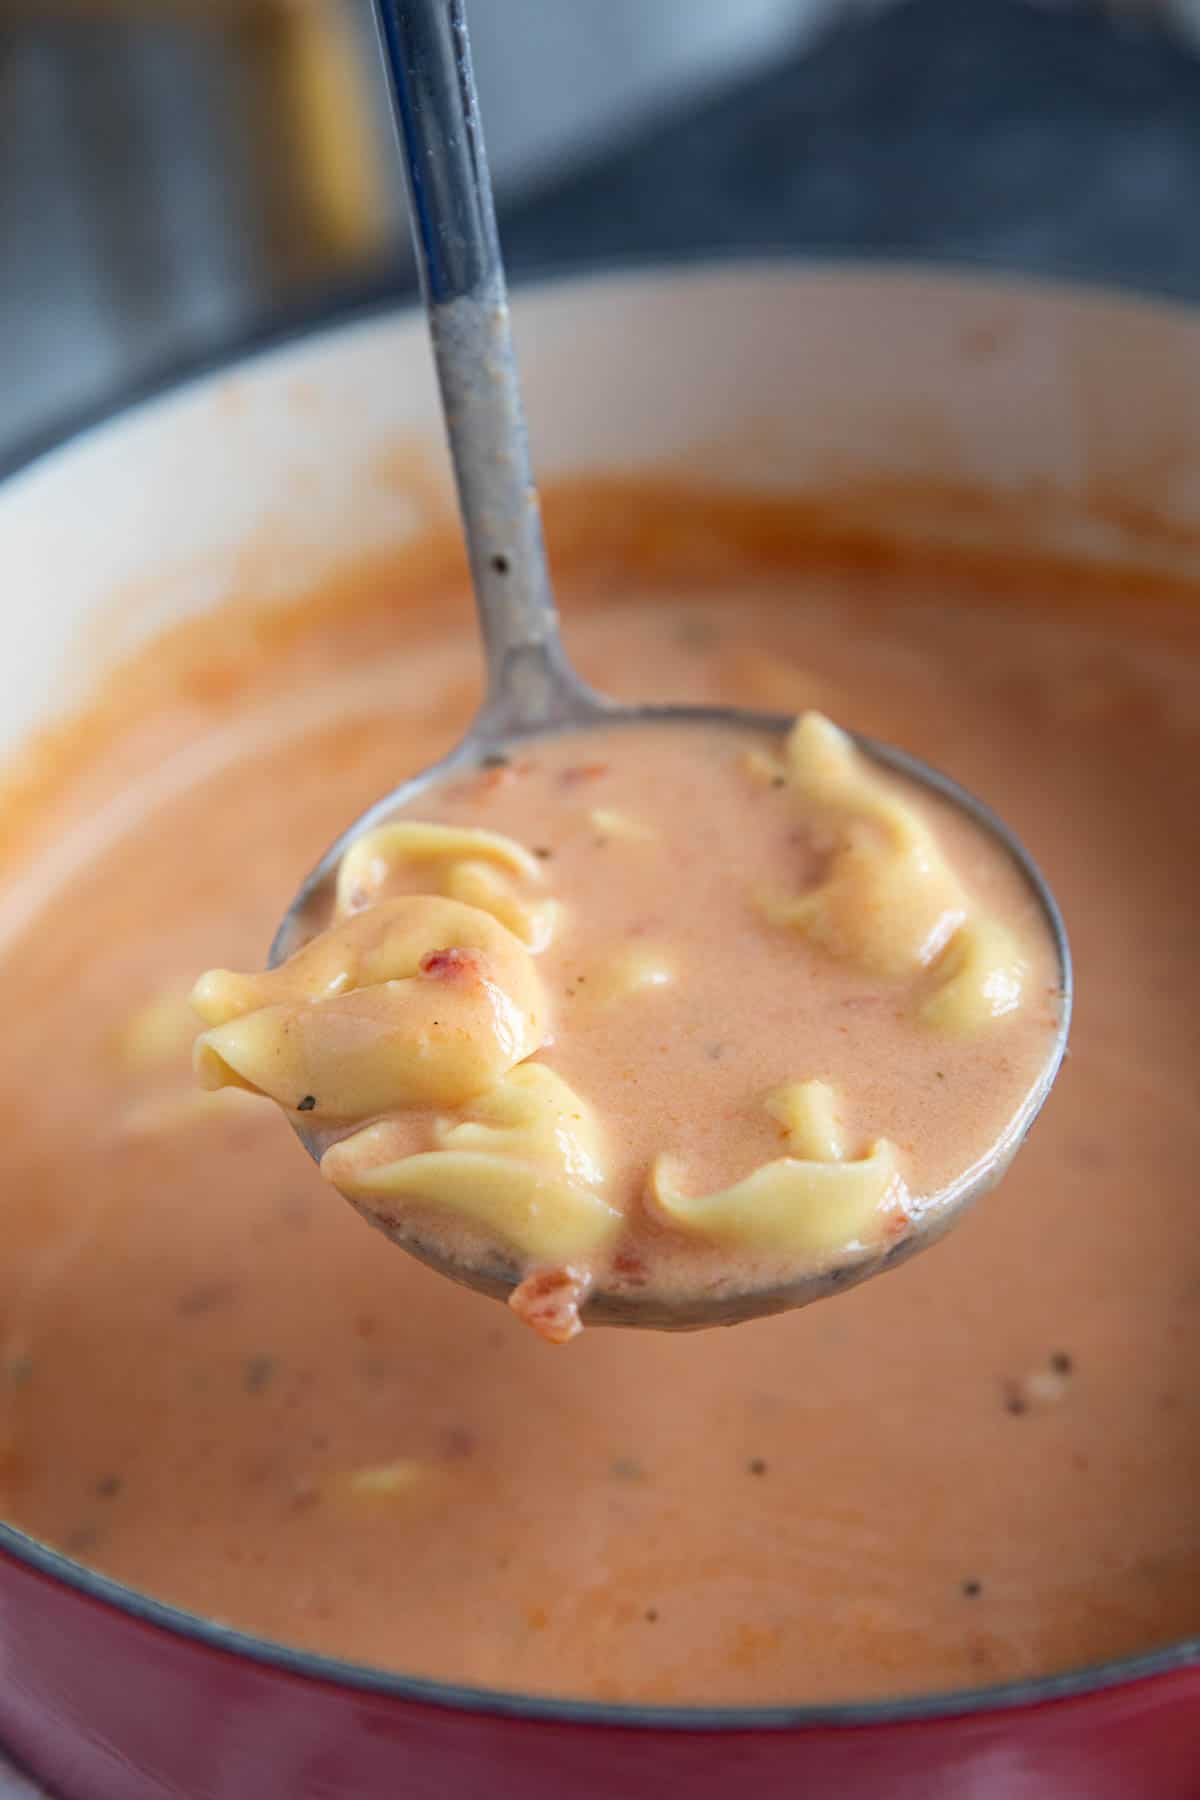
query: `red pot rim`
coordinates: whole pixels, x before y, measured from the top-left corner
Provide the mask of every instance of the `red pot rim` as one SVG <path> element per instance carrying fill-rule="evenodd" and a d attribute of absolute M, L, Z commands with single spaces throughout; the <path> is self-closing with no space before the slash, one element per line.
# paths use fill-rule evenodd
<path fill-rule="evenodd" d="M 664 1730 L 774 1730 L 810 1727 L 883 1725 L 1015 1709 L 1075 1698 L 1200 1665 L 1200 1634 L 1155 1651 L 1051 1675 L 978 1688 L 908 1696 L 892 1700 L 765 1706 L 661 1706 L 586 1701 L 467 1686 L 389 1671 L 287 1646 L 201 1616 L 130 1587 L 90 1569 L 11 1526 L 0 1521 L 0 1559 L 9 1558 L 103 1606 L 177 1638 L 309 1680 L 445 1709 L 551 1722 Z"/>

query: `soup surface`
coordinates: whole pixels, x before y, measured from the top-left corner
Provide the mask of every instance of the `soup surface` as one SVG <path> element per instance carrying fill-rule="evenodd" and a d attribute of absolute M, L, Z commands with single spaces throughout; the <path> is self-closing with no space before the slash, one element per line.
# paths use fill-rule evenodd
<path fill-rule="evenodd" d="M 588 677 L 619 695 L 819 710 L 952 769 L 1008 818 L 1043 865 L 1068 917 L 1080 980 L 1072 1052 L 1043 1118 L 1005 1184 L 928 1257 L 806 1312 L 698 1336 L 592 1331 L 561 1357 L 389 1246 L 330 1191 L 266 1100 L 192 1090 L 187 987 L 204 964 L 258 965 L 285 897 L 345 820 L 457 734 L 475 702 L 475 663 L 461 573 L 434 558 L 360 573 L 286 616 L 243 610 L 186 631 L 112 687 L 92 721 L 55 745 L 55 778 L 5 819 L 11 877 L 0 899 L 6 1027 L 0 1046 L 4 1253 L 0 1268 L 0 1507 L 11 1522 L 122 1581 L 282 1642 L 449 1680 L 619 1701 L 811 1702 L 967 1686 L 1069 1667 L 1165 1643 L 1200 1623 L 1199 1249 L 1192 1222 L 1200 1124 L 1195 1101 L 1200 979 L 1194 924 L 1200 780 L 1200 639 L 1180 612 L 1092 602 L 1086 585 L 900 561 L 836 566 L 748 508 L 598 492 L 552 505 L 571 645 Z"/>

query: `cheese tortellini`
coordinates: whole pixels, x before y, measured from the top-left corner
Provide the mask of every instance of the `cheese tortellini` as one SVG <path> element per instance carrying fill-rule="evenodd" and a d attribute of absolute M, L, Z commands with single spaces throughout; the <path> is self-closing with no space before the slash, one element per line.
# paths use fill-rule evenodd
<path fill-rule="evenodd" d="M 934 968 L 935 985 L 919 1007 L 918 1015 L 925 1024 L 947 1033 L 967 1035 L 983 1030 L 991 1021 L 1014 1011 L 1021 1003 L 1027 975 L 1027 961 L 1014 934 L 1000 922 L 983 915 L 973 915 L 956 932 Z"/>
<path fill-rule="evenodd" d="M 691 1197 L 680 1188 L 680 1158 L 659 1156 L 651 1169 L 647 1201 L 665 1223 L 713 1242 L 750 1251 L 798 1258 L 817 1267 L 842 1254 L 866 1250 L 878 1242 L 889 1221 L 904 1224 L 907 1193 L 895 1147 L 885 1140 L 876 1141 L 861 1159 L 846 1161 L 837 1122 L 835 1094 L 825 1082 L 790 1083 L 767 1096 L 766 1108 L 782 1124 L 789 1154 L 765 1164 L 725 1189 Z"/>
<path fill-rule="evenodd" d="M 594 1253 L 612 1239 L 622 1224 L 622 1214 L 604 1198 L 607 1179 L 602 1134 L 592 1109 L 551 1068 L 532 1062 L 516 1067 L 456 1116 L 434 1121 L 435 1150 L 390 1156 L 391 1129 L 385 1122 L 333 1145 L 324 1158 L 321 1169 L 340 1191 L 372 1211 L 398 1200 L 483 1229 L 523 1263 L 555 1265 Z"/>
<path fill-rule="evenodd" d="M 420 892 L 434 891 L 490 913 L 532 950 L 538 953 L 549 945 L 562 912 L 557 902 L 537 893 L 543 878 L 539 863 L 524 847 L 511 838 L 493 832 L 417 821 L 396 821 L 365 833 L 348 849 L 339 866 L 336 890 L 336 916 L 343 919 L 373 904 L 400 879 L 415 881 Z"/>
<path fill-rule="evenodd" d="M 192 1004 L 209 1028 L 197 1039 L 193 1063 L 203 1087 L 243 1086 L 308 1114 L 314 1122 L 357 1120 L 395 1108 L 456 1106 L 483 1091 L 540 1047 L 547 1028 L 547 999 L 530 950 L 489 913 L 453 900 L 427 896 L 407 896 L 384 901 L 331 927 L 277 968 L 254 976 L 214 970 L 197 982 Z"/>
<path fill-rule="evenodd" d="M 829 835 L 829 861 L 824 877 L 808 891 L 793 895 L 764 894 L 760 903 L 770 922 L 797 930 L 821 949 L 895 982 L 931 971 L 935 988 L 916 1008 L 927 1025 L 951 1033 L 973 1033 L 1019 1005 L 1028 969 L 1012 934 L 974 908 L 917 807 L 901 798 L 860 753 L 848 735 L 819 714 L 809 713 L 798 719 L 789 737 L 783 777 Z"/>

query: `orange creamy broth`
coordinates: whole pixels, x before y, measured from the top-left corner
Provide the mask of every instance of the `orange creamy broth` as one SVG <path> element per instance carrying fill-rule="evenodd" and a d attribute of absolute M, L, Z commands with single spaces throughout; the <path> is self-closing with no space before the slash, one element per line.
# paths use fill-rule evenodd
<path fill-rule="evenodd" d="M 729 540 L 702 584 L 682 530 L 657 542 L 648 575 L 635 554 L 571 567 L 565 590 L 572 644 L 587 675 L 617 693 L 821 710 L 945 765 L 996 804 L 1044 864 L 1070 923 L 1081 983 L 1072 1054 L 1043 1120 L 1005 1185 L 931 1254 L 863 1289 L 782 1319 L 682 1339 L 598 1330 L 558 1357 L 512 1327 L 493 1303 L 457 1290 L 390 1249 L 331 1194 L 265 1102 L 207 1115 L 191 1109 L 187 1048 L 133 1066 L 120 1041 L 132 1013 L 212 959 L 253 967 L 298 876 L 349 815 L 451 739 L 476 692 L 469 640 L 410 592 L 394 693 L 421 697 L 412 711 L 357 711 L 348 689 L 339 720 L 286 740 L 283 684 L 301 670 L 306 693 L 341 676 L 379 699 L 400 570 L 272 640 L 224 684 L 185 694 L 186 636 L 176 641 L 171 706 L 120 736 L 115 708 L 79 768 L 41 805 L 48 825 L 79 810 L 81 792 L 154 768 L 169 744 L 228 733 L 230 762 L 150 813 L 52 900 L 0 963 L 7 1005 L 0 1074 L 5 1259 L 0 1267 L 0 1500 L 10 1520 L 121 1580 L 289 1643 L 448 1679 L 626 1700 L 818 1700 L 977 1684 L 1143 1649 L 1195 1630 L 1200 1614 L 1200 1553 L 1196 1541 L 1200 1255 L 1190 1223 L 1200 1128 L 1194 1102 L 1199 984 L 1192 918 L 1200 780 L 1200 645 L 1179 627 L 1131 642 L 1129 623 L 1031 585 L 1019 613 L 982 567 L 936 583 L 915 564 L 866 570 Z M 252 754 L 235 755 L 261 713 L 273 716 Z"/>

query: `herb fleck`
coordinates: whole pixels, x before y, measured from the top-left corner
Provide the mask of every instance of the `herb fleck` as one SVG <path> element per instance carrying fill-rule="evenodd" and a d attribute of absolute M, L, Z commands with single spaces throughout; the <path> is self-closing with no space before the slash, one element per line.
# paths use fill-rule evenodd
<path fill-rule="evenodd" d="M 182 1294 L 177 1302 L 176 1311 L 183 1316 L 198 1316 L 229 1305 L 233 1302 L 235 1294 L 234 1284 L 226 1280 L 215 1280 L 200 1284 Z"/>
<path fill-rule="evenodd" d="M 970 1598 L 978 1597 L 982 1591 L 982 1583 L 977 1579 L 969 1579 L 962 1582 L 961 1590 L 964 1596 Z"/>
<path fill-rule="evenodd" d="M 506 754 L 498 752 L 486 754 L 482 759 L 482 768 L 492 770 L 510 767 L 510 759 Z"/>
<path fill-rule="evenodd" d="M 317 1103 L 316 1098 L 313 1094 L 308 1094 L 302 1098 L 297 1107 L 297 1111 L 302 1112 L 308 1112 L 314 1110 Z"/>
<path fill-rule="evenodd" d="M 84 1526 L 71 1531 L 64 1540 L 64 1548 L 71 1554 L 85 1554 L 96 1547 L 100 1535 L 94 1526 Z"/>
<path fill-rule="evenodd" d="M 781 775 L 776 775 L 771 777 L 771 785 L 773 789 L 781 789 L 786 786 L 786 778 Z"/>
<path fill-rule="evenodd" d="M 627 1456 L 619 1456 L 612 1459 L 610 1466 L 610 1473 L 619 1480 L 638 1481 L 645 1479 L 645 1469 L 635 1458 Z"/>
<path fill-rule="evenodd" d="M 246 1392 L 253 1394 L 261 1392 L 271 1380 L 275 1372 L 275 1358 L 266 1354 L 259 1354 L 249 1357 L 244 1365 L 243 1384 Z"/>
<path fill-rule="evenodd" d="M 4 1371 L 7 1380 L 12 1387 L 18 1389 L 27 1385 L 32 1378 L 33 1368 L 33 1359 L 28 1353 L 19 1353 L 10 1357 L 5 1364 Z"/>
<path fill-rule="evenodd" d="M 756 1476 L 762 1476 L 766 1474 L 768 1465 L 764 1459 L 760 1457 L 753 1457 L 747 1465 L 749 1474 Z"/>

